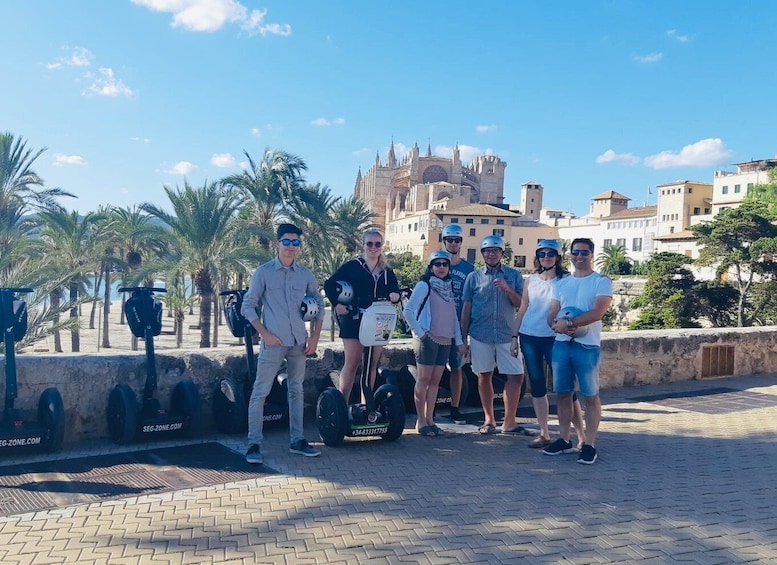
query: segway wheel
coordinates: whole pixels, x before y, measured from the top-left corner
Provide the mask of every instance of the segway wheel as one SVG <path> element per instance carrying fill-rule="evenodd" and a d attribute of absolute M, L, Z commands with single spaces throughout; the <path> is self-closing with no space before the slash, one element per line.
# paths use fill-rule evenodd
<path fill-rule="evenodd" d="M 247 422 L 247 406 L 243 390 L 243 385 L 232 378 L 226 378 L 218 382 L 214 392 L 214 400 L 213 411 L 216 422 L 216 426 L 219 432 L 229 434 L 235 434 L 245 429 Z"/>
<path fill-rule="evenodd" d="M 348 423 L 347 405 L 343 396 L 337 388 L 328 388 L 322 392 L 318 399 L 317 406 L 317 420 L 321 439 L 327 446 L 334 447 L 341 444 L 347 431 Z"/>
<path fill-rule="evenodd" d="M 403 433 L 405 422 L 405 409 L 399 389 L 392 385 L 386 384 L 378 388 L 374 396 L 375 404 L 379 411 L 385 415 L 389 422 L 388 431 L 380 436 L 381 438 L 388 441 L 396 441 Z"/>
<path fill-rule="evenodd" d="M 283 426 L 288 425 L 289 417 L 288 388 L 288 375 L 285 373 L 279 373 L 276 377 L 271 388 L 270 392 L 266 398 L 266 402 L 275 406 L 276 411 L 280 408 L 281 416 L 280 420 L 274 420 L 270 422 L 265 421 L 265 425 L 272 425 Z M 267 413 L 267 407 L 264 412 Z"/>
<path fill-rule="evenodd" d="M 130 443 L 134 439 L 137 429 L 138 410 L 136 398 L 131 388 L 125 384 L 118 384 L 110 393 L 107 411 L 108 428 L 110 437 L 114 443 L 121 444 L 125 444 Z"/>
<path fill-rule="evenodd" d="M 64 409 L 62 398 L 59 392 L 56 388 L 51 387 L 44 390 L 40 397 L 38 405 L 38 423 L 46 428 L 47 432 L 44 440 L 41 447 L 48 452 L 55 452 L 60 450 L 63 442 L 65 426 Z"/>
<path fill-rule="evenodd" d="M 183 425 L 180 434 L 185 437 L 194 437 L 199 431 L 201 423 L 201 407 L 199 393 L 195 384 L 191 380 L 187 379 L 177 383 L 172 391 L 170 405 L 170 409 L 173 414 L 184 416 Z"/>

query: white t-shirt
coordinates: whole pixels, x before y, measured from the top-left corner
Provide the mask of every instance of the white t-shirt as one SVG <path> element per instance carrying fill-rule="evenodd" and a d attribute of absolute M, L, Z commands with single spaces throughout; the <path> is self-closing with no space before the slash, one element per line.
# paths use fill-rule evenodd
<path fill-rule="evenodd" d="M 553 279 L 545 280 L 537 274 L 532 274 L 527 281 L 524 290 L 528 295 L 529 300 L 527 309 L 523 316 L 519 332 L 526 335 L 537 337 L 553 337 L 557 334 L 549 327 L 547 319 L 551 304 L 552 294 L 552 288 L 558 279 L 554 277 Z"/>
<path fill-rule="evenodd" d="M 583 277 L 567 276 L 552 285 L 553 299 L 559 301 L 562 309 L 566 307 L 575 307 L 584 312 L 592 310 L 597 297 L 604 296 L 612 297 L 612 279 L 595 272 Z M 584 336 L 574 338 L 576 342 L 586 345 L 600 346 L 602 322 L 598 321 L 586 326 L 589 330 Z M 556 340 L 567 341 L 572 337 L 562 334 L 556 334 Z"/>

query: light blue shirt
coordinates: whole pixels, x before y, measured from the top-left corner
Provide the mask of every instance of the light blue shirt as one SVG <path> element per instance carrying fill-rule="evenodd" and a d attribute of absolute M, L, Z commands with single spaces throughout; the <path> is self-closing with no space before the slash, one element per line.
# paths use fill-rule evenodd
<path fill-rule="evenodd" d="M 502 278 L 520 295 L 523 291 L 523 277 L 518 270 L 500 264 L 496 269 L 490 272 L 487 266 L 475 270 L 468 275 L 464 285 L 463 296 L 463 301 L 472 303 L 468 334 L 477 341 L 489 344 L 507 343 L 511 341 L 513 335 L 517 335 L 515 314 L 516 307 L 505 292 L 495 287 L 493 282 L 498 278 Z"/>

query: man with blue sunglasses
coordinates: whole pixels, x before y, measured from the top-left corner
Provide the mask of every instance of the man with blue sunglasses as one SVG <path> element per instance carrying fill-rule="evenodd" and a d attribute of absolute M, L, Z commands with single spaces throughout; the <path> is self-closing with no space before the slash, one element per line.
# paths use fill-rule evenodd
<path fill-rule="evenodd" d="M 573 396 L 576 381 L 585 400 L 585 440 L 577 459 L 578 463 L 590 465 L 598 459 L 595 443 L 601 417 L 601 404 L 599 396 L 599 373 L 602 318 L 612 302 L 612 279 L 593 271 L 594 243 L 588 238 L 573 239 L 570 249 L 571 261 L 574 267 L 574 275 L 558 280 L 553 288 L 548 323 L 556 334 L 556 339 L 552 353 L 552 366 L 554 390 L 557 394 L 558 416 L 561 437 L 543 449 L 544 455 L 558 455 L 577 451 L 570 440 L 573 411 Z M 557 317 L 560 309 L 577 308 L 582 312 L 574 317 Z M 584 326 L 587 331 L 579 333 Z"/>
<path fill-rule="evenodd" d="M 293 224 L 283 223 L 277 227 L 277 257 L 256 269 L 244 298 L 241 312 L 251 323 L 261 338 L 256 377 L 248 408 L 248 448 L 246 459 L 249 463 L 258 464 L 264 462 L 261 451 L 264 403 L 283 360 L 287 363 L 290 437 L 290 453 L 311 457 L 319 456 L 321 452 L 306 441 L 303 434 L 303 412 L 304 408 L 303 387 L 306 365 L 306 355 L 315 354 L 322 328 L 325 304 L 314 275 L 310 270 L 295 260 L 301 245 L 302 230 Z M 300 307 L 306 295 L 315 297 L 318 307 L 318 314 L 315 320 L 312 333 L 308 336 L 304 320 L 300 314 Z"/>

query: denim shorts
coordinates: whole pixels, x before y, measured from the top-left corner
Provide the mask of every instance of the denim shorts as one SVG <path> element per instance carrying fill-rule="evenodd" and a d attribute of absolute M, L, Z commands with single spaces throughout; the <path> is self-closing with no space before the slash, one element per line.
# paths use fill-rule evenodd
<path fill-rule="evenodd" d="M 552 367 L 554 388 L 555 392 L 561 394 L 574 392 L 576 379 L 579 386 L 581 395 L 591 397 L 599 394 L 599 367 L 601 350 L 599 346 L 584 345 L 572 340 L 570 341 L 555 341 L 552 353 Z"/>
<path fill-rule="evenodd" d="M 523 355 L 525 368 L 530 380 L 532 397 L 537 398 L 543 397 L 547 395 L 546 366 L 551 366 L 552 362 L 552 353 L 555 341 L 555 337 L 552 336 L 544 337 L 533 336 L 525 334 L 519 334 L 520 342 L 520 348 Z"/>
<path fill-rule="evenodd" d="M 417 364 L 428 366 L 444 366 L 448 360 L 449 356 L 450 344 L 446 345 L 442 345 L 434 341 L 427 335 L 420 338 L 416 337 L 413 338 L 413 347 Z"/>

